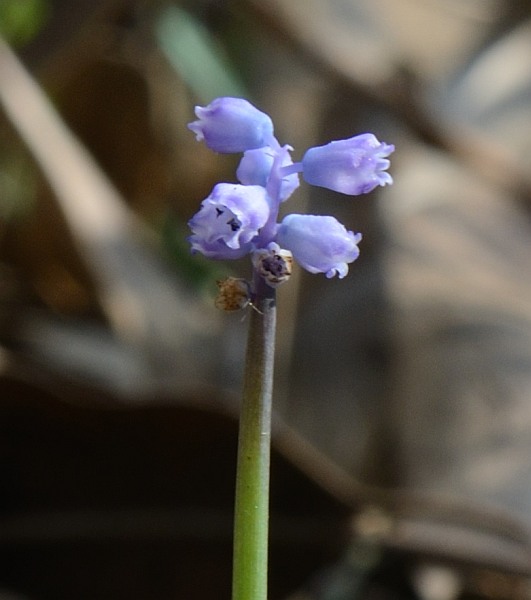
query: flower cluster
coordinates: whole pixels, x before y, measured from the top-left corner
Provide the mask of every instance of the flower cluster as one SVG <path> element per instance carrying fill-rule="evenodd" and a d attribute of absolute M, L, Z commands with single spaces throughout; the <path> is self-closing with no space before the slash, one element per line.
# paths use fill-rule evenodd
<path fill-rule="evenodd" d="M 189 124 L 189 128 L 213 151 L 223 153 L 243 153 L 236 173 L 239 184 L 221 183 L 216 185 L 189 223 L 192 233 L 189 239 L 193 251 L 214 259 L 236 259 L 251 253 L 255 268 L 273 288 L 286 279 L 291 269 L 291 256 L 305 269 L 312 273 L 324 273 L 329 278 L 336 276 L 343 278 L 348 272 L 348 265 L 358 257 L 361 234 L 349 231 L 332 216 L 289 214 L 277 223 L 280 204 L 288 199 L 299 185 L 299 172 L 307 183 L 350 195 L 366 194 L 376 187 L 392 183 L 392 178 L 386 170 L 390 163 L 387 157 L 395 150 L 392 145 L 379 142 L 373 134 L 368 133 L 308 149 L 300 162 L 293 163 L 290 152 L 294 149 L 287 145 L 281 146 L 275 137 L 271 118 L 243 99 L 223 97 L 215 100 L 206 107 L 196 107 L 197 120 Z"/>

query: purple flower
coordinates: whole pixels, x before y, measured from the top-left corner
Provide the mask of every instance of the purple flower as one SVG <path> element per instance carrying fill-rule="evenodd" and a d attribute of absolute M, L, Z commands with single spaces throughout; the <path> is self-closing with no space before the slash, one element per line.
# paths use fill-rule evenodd
<path fill-rule="evenodd" d="M 327 278 L 331 278 L 337 275 L 341 280 L 348 272 L 348 264 L 356 260 L 359 254 L 358 244 L 362 237 L 360 233 L 355 234 L 348 230 L 332 216 L 325 216 L 290 214 L 285 217 L 279 227 L 277 235 L 277 241 L 280 246 L 292 252 L 294 258 L 300 265 L 311 273 L 325 273 Z"/>
<path fill-rule="evenodd" d="M 367 133 L 344 140 L 333 141 L 325 145 L 311 148 L 305 153 L 302 162 L 302 170 L 305 181 L 313 185 L 323 187 L 349 195 L 357 195 L 370 192 L 376 187 L 392 183 L 392 178 L 386 171 L 391 162 L 386 158 L 394 151 L 394 146 L 384 143 L 380 143 L 373 134 Z"/>
<path fill-rule="evenodd" d="M 195 113 L 198 119 L 187 126 L 195 133 L 198 141 L 204 141 L 211 150 L 222 153 L 236 153 L 265 146 L 270 143 L 273 138 L 273 124 L 270 117 L 257 109 L 246 100 L 238 98 L 222 97 L 214 100 L 206 107 L 195 107 Z"/>
<path fill-rule="evenodd" d="M 280 168 L 294 165 L 289 152 L 292 148 L 288 146 L 283 148 L 275 149 L 269 146 L 265 147 L 249 150 L 244 153 L 236 172 L 238 180 L 243 184 L 248 185 L 258 185 L 271 187 L 272 179 L 278 178 L 278 182 L 274 187 L 278 188 L 278 201 L 282 202 L 288 199 L 300 184 L 298 174 L 294 173 L 285 176 L 281 173 Z M 272 172 L 274 166 L 280 170 Z M 277 163 L 275 166 L 275 159 Z"/>
<path fill-rule="evenodd" d="M 220 183 L 215 186 L 210 196 L 203 201 L 200 209 L 188 223 L 193 235 L 189 238 L 192 248 L 192 252 L 199 252 L 210 258 L 221 259 L 231 259 L 240 258 L 254 249 L 252 241 L 267 221 L 270 209 L 266 191 L 263 187 L 254 185 L 245 186 L 236 184 Z"/>
<path fill-rule="evenodd" d="M 254 271 L 271 286 L 275 287 L 289 278 L 293 258 L 311 273 L 324 273 L 329 278 L 347 276 L 349 264 L 358 258 L 361 234 L 349 231 L 332 216 L 289 214 L 278 224 L 279 204 L 288 199 L 299 185 L 299 172 L 309 184 L 331 189 L 349 195 L 368 193 L 376 187 L 391 184 L 388 156 L 394 151 L 394 146 L 379 142 L 374 135 L 369 133 L 311 148 L 305 153 L 301 162 L 292 162 L 290 145 L 281 146 L 275 136 L 271 118 L 244 99 L 224 97 L 213 100 L 207 107 L 196 107 L 197 120 L 187 126 L 211 149 L 223 153 L 243 153 L 236 174 L 240 184 L 221 183 L 216 186 L 189 223 L 192 233 L 189 239 L 193 251 L 214 259 L 236 259 L 251 253 Z"/>

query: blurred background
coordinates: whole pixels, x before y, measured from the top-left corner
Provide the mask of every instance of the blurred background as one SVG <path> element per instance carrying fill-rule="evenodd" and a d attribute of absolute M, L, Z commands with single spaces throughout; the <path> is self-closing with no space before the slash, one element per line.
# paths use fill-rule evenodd
<path fill-rule="evenodd" d="M 238 157 L 216 155 L 197 142 L 185 125 L 194 118 L 193 108 L 221 95 L 243 96 L 273 117 L 279 142 L 293 145 L 295 160 L 309 147 L 368 131 L 396 147 L 391 169 L 395 185 L 355 199 L 301 184 L 287 210 L 334 215 L 350 229 L 364 233 L 360 257 L 343 281 L 298 272 L 280 291 L 271 508 L 270 600 L 531 599 L 531 4 L 523 0 L 0 0 L 0 360 L 0 599 L 152 600 L 229 598 L 238 401 L 247 322 L 244 314 L 224 314 L 214 308 L 215 280 L 226 275 L 248 276 L 248 262 L 211 263 L 189 254 L 186 223 L 217 181 L 234 181 Z"/>

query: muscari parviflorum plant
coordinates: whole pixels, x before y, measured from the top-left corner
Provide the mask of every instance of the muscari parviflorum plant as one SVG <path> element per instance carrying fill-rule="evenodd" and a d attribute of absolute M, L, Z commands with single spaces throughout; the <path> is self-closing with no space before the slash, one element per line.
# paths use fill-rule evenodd
<path fill-rule="evenodd" d="M 290 145 L 280 145 L 275 136 L 272 119 L 244 99 L 221 96 L 205 107 L 195 107 L 196 120 L 188 126 L 213 152 L 243 154 L 236 172 L 238 183 L 218 183 L 189 222 L 192 234 L 189 238 L 192 251 L 214 260 L 239 259 L 249 254 L 252 263 L 253 281 L 230 277 L 218 284 L 220 292 L 215 305 L 229 311 L 250 305 L 254 308 L 250 315 L 240 420 L 235 500 L 233 571 L 233 600 L 267 600 L 267 576 L 270 440 L 276 309 L 275 289 L 290 278 L 293 260 L 312 274 L 324 273 L 327 278 L 347 276 L 350 264 L 358 258 L 361 234 L 349 231 L 332 216 L 304 214 L 288 214 L 278 223 L 280 205 L 288 200 L 300 184 L 299 173 L 306 183 L 352 196 L 367 194 L 377 187 L 392 184 L 388 158 L 395 146 L 381 142 L 370 132 L 308 149 L 300 162 L 292 162 Z"/>

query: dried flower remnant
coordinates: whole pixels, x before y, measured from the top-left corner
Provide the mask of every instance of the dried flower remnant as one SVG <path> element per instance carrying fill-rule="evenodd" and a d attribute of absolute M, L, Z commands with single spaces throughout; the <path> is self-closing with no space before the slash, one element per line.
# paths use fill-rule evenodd
<path fill-rule="evenodd" d="M 288 280 L 292 274 L 293 257 L 292 253 L 288 250 L 281 249 L 279 245 L 272 241 L 266 249 L 261 249 L 254 252 L 252 258 L 252 262 L 255 269 L 258 273 L 266 282 L 270 287 L 277 287 Z"/>
<path fill-rule="evenodd" d="M 215 300 L 215 306 L 221 310 L 231 312 L 244 309 L 252 303 L 252 296 L 250 283 L 243 278 L 228 277 L 216 282 L 219 289 L 219 293 Z"/>

